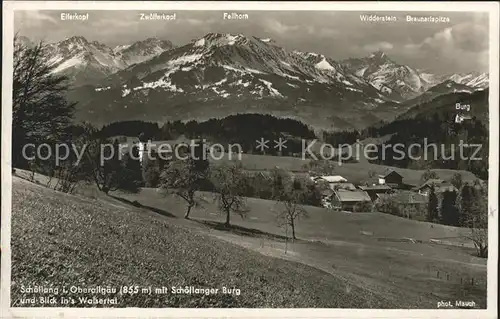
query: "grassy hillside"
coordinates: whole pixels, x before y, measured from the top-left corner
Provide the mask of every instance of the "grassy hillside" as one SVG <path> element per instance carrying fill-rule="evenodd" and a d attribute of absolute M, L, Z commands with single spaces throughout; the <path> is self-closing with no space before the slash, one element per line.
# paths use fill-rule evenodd
<path fill-rule="evenodd" d="M 460 228 L 415 221 L 379 213 L 351 213 L 335 212 L 317 207 L 305 207 L 310 217 L 299 220 L 296 227 L 298 242 L 288 242 L 288 252 L 285 254 L 285 229 L 278 227 L 275 220 L 276 212 L 281 207 L 273 201 L 252 198 L 248 199 L 249 215 L 244 219 L 235 216 L 232 221 L 234 228 L 229 230 L 220 227 L 224 217 L 217 213 L 216 204 L 209 193 L 204 193 L 201 207 L 195 208 L 191 213 L 193 220 L 189 222 L 191 227 L 196 227 L 201 232 L 207 232 L 214 236 L 264 254 L 300 262 L 350 280 L 355 285 L 359 285 L 371 291 L 376 291 L 406 307 L 415 308 L 434 308 L 439 300 L 450 300 L 467 298 L 476 302 L 478 307 L 485 307 L 486 289 L 486 260 L 474 256 L 475 251 L 464 237 L 468 230 Z M 169 212 L 181 218 L 186 204 L 179 198 L 164 195 L 153 189 L 143 189 L 137 194 L 129 194 L 117 193 L 116 196 L 141 203 L 146 208 L 159 213 Z M 474 278 L 474 285 L 470 285 L 470 279 Z"/>
<path fill-rule="evenodd" d="M 431 239 L 446 239 L 454 241 L 458 245 L 472 246 L 471 242 L 463 237 L 469 232 L 466 228 L 462 228 L 417 221 L 382 213 L 349 213 L 334 211 L 320 207 L 304 206 L 308 213 L 307 219 L 300 219 L 297 224 L 297 234 L 299 238 L 311 240 L 322 240 L 326 241 L 338 239 L 363 242 L 367 237 L 362 233 L 370 233 L 370 242 L 379 238 L 384 239 L 393 239 L 410 238 L 427 242 Z M 276 223 L 276 211 L 283 208 L 274 201 L 248 197 L 247 202 L 249 210 L 247 218 L 243 219 L 236 217 L 232 221 L 237 225 L 275 235 L 285 235 L 284 229 L 279 227 Z M 165 195 L 155 189 L 149 188 L 143 188 L 138 194 L 127 194 L 120 192 L 115 193 L 117 197 L 126 199 L 132 202 L 136 201 L 157 211 L 165 210 L 181 218 L 185 209 L 185 201 L 173 195 Z M 202 199 L 200 207 L 193 209 L 193 218 L 214 221 L 222 221 L 223 217 L 217 214 L 217 205 L 211 193 L 203 192 L 199 194 Z M 470 260 L 475 258 L 466 258 Z"/>
<path fill-rule="evenodd" d="M 377 293 L 366 291 L 328 273 L 300 264 L 263 256 L 235 245 L 200 234 L 176 224 L 175 218 L 168 218 L 131 206 L 59 193 L 13 176 L 12 239 L 12 304 L 19 307 L 22 296 L 21 285 L 42 285 L 91 287 L 96 285 L 118 287 L 124 285 L 136 285 L 158 287 L 189 286 L 222 288 L 222 286 L 240 288 L 241 295 L 206 295 L 148 294 L 116 295 L 119 307 L 342 307 L 399 307 L 397 303 Z"/>
<path fill-rule="evenodd" d="M 296 227 L 298 240 L 294 242 L 284 240 L 285 230 L 276 224 L 276 210 L 281 208 L 273 201 L 252 198 L 248 199 L 248 216 L 244 219 L 235 216 L 232 220 L 233 228 L 225 229 L 221 224 L 224 218 L 218 212 L 211 193 L 203 193 L 202 206 L 195 208 L 191 213 L 192 220 L 186 222 L 191 228 L 263 254 L 299 262 L 348 280 L 352 285 L 363 287 L 369 291 L 380 293 L 406 308 L 435 308 L 438 300 L 473 299 L 479 307 L 485 307 L 486 297 L 486 260 L 474 256 L 475 251 L 463 236 L 467 229 L 414 221 L 386 214 L 372 213 L 351 213 L 335 212 L 322 208 L 305 206 L 310 216 L 299 221 Z M 181 218 L 186 204 L 178 197 L 166 196 L 154 189 L 143 189 L 137 194 L 115 193 L 116 198 L 124 198 L 129 202 L 137 201 L 146 209 L 162 214 L 170 213 Z"/>

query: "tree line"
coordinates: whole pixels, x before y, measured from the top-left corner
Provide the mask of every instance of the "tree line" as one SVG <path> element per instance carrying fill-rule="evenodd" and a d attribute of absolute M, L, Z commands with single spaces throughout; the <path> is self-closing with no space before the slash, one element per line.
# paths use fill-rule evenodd
<path fill-rule="evenodd" d="M 141 121 L 124 121 L 111 123 L 103 126 L 100 131 L 103 137 L 124 136 L 138 137 L 141 133 L 146 140 L 173 140 L 182 135 L 190 139 L 200 138 L 223 144 L 240 144 L 243 152 L 248 153 L 261 152 L 256 147 L 256 141 L 262 138 L 271 141 L 281 138 L 287 138 L 287 148 L 280 153 L 272 148 L 267 150 L 267 155 L 290 155 L 294 153 L 301 153 L 301 139 L 312 139 L 316 137 L 313 130 L 302 122 L 293 119 L 281 118 L 266 114 L 237 114 L 221 118 L 214 118 L 200 122 L 192 120 L 186 122 L 178 121 L 170 121 L 163 124 Z"/>
<path fill-rule="evenodd" d="M 388 134 L 393 134 L 385 144 L 392 145 L 403 145 L 405 150 L 409 150 L 402 158 L 394 148 L 383 149 L 379 146 L 377 159 L 370 161 L 372 163 L 414 169 L 449 169 L 470 171 L 483 180 L 488 180 L 489 136 L 488 126 L 481 119 L 474 117 L 461 123 L 455 123 L 455 112 L 452 108 L 439 111 L 430 111 L 424 115 L 409 119 L 399 119 L 376 129 L 377 135 L 382 136 Z M 419 148 L 409 148 L 411 144 L 422 146 Z M 461 144 L 470 145 L 460 147 Z M 437 146 L 428 146 L 431 144 Z"/>

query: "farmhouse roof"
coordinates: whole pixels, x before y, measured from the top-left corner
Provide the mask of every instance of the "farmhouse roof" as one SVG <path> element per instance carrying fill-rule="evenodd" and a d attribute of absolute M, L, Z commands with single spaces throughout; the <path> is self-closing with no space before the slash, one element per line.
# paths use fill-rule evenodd
<path fill-rule="evenodd" d="M 328 188 L 329 189 L 324 189 L 320 191 L 321 195 L 325 197 L 328 197 L 334 194 L 334 191 Z"/>
<path fill-rule="evenodd" d="M 335 194 L 337 198 L 338 198 L 340 202 L 356 202 L 371 201 L 371 199 L 367 193 L 361 190 L 348 190 L 340 189 L 335 191 Z"/>
<path fill-rule="evenodd" d="M 391 190 L 392 188 L 386 184 L 383 184 L 381 185 L 362 186 L 359 186 L 360 189 L 364 191 L 375 190 Z"/>
<path fill-rule="evenodd" d="M 429 179 L 418 187 L 419 190 L 424 188 L 425 187 L 429 187 L 439 185 L 445 183 L 445 181 L 441 179 Z"/>
<path fill-rule="evenodd" d="M 341 182 L 343 183 L 329 183 L 329 188 L 333 190 L 340 189 L 356 190 L 355 184 L 349 183 Z"/>
<path fill-rule="evenodd" d="M 322 179 L 330 183 L 335 183 L 344 182 L 348 182 L 346 181 L 348 180 L 343 177 L 338 175 L 335 175 L 331 176 L 320 176 L 320 179 Z"/>
<path fill-rule="evenodd" d="M 384 173 L 379 175 L 379 177 L 384 178 L 385 178 L 390 175 L 393 174 L 395 174 L 401 177 L 403 176 L 401 175 L 395 171 L 391 169 L 387 169 Z"/>

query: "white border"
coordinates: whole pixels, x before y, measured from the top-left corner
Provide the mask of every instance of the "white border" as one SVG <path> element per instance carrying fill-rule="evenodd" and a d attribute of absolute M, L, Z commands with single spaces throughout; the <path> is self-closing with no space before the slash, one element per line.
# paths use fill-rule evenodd
<path fill-rule="evenodd" d="M 110 317 L 133 318 L 147 316 L 181 318 L 213 317 L 266 318 L 282 317 L 305 318 L 402 318 L 497 318 L 497 307 L 498 221 L 498 157 L 499 99 L 498 95 L 499 79 L 499 4 L 495 2 L 335 2 L 198 2 L 153 2 L 139 1 L 121 2 L 101 1 L 97 2 L 71 1 L 9 1 L 3 3 L 3 28 L 2 117 L 2 154 L 1 163 L 2 193 L 1 219 L 2 223 L 1 240 L 2 251 L 0 308 L 3 316 L 27 318 L 40 317 Z M 294 11 L 420 11 L 490 12 L 490 42 L 490 88 L 489 107 L 490 120 L 489 205 L 491 213 L 489 221 L 489 244 L 487 302 L 487 310 L 456 310 L 452 309 L 412 310 L 335 309 L 208 309 L 168 308 L 152 309 L 130 308 L 113 309 L 63 308 L 10 308 L 10 224 L 11 192 L 12 183 L 10 162 L 11 156 L 12 93 L 13 47 L 12 41 L 14 33 L 13 22 L 13 10 L 184 10 L 241 10 L 243 7 L 245 11 L 281 11 L 285 10 Z"/>

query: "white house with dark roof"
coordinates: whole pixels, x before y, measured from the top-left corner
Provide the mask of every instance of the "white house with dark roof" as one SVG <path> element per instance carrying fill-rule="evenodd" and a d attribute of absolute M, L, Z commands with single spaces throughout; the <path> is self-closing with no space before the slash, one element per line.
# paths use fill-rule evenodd
<path fill-rule="evenodd" d="M 153 153 L 157 153 L 154 156 L 155 159 L 173 159 L 176 155 L 185 156 L 184 154 L 190 152 L 190 148 L 193 141 L 181 134 L 178 138 L 170 140 L 142 141 L 136 138 L 128 140 L 127 142 L 120 144 L 121 153 L 129 152 L 132 147 L 138 147 L 139 154 L 139 159 L 142 164 L 145 160 L 149 158 L 148 152 L 153 159 Z M 178 150 L 176 154 L 176 149 Z"/>

